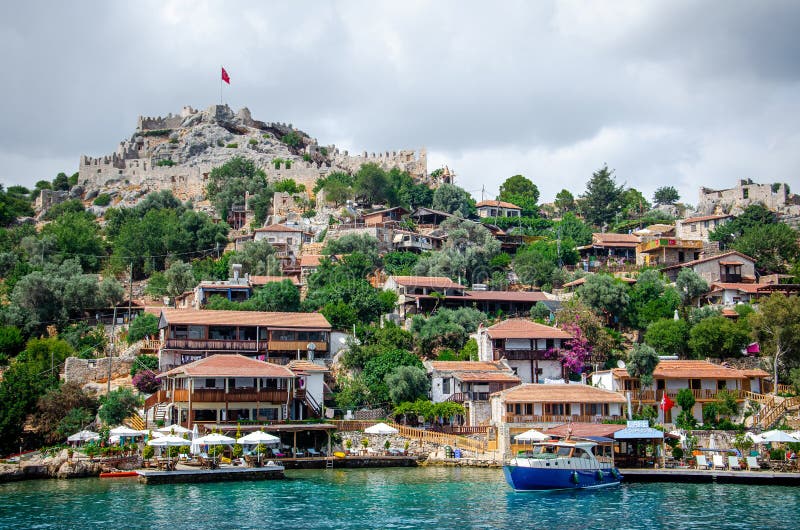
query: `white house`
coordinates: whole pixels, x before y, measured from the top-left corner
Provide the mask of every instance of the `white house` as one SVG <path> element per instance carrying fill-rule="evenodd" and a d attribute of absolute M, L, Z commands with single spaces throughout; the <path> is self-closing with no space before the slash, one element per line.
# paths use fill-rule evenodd
<path fill-rule="evenodd" d="M 476 207 L 479 217 L 485 218 L 488 217 L 521 217 L 521 208 L 511 203 L 497 200 L 485 200 L 477 203 Z"/>
<path fill-rule="evenodd" d="M 676 222 L 675 228 L 677 237 L 681 239 L 709 241 L 709 234 L 713 231 L 733 218 L 732 215 L 723 214 L 721 215 L 711 215 L 681 219 Z"/>
<path fill-rule="evenodd" d="M 518 385 L 521 381 L 504 361 L 492 362 L 458 361 L 426 361 L 424 364 L 431 379 L 431 398 L 433 402 L 453 401 L 462 404 L 466 410 L 465 419 L 467 425 L 486 425 L 490 419 L 489 396 L 495 392 Z"/>
<path fill-rule="evenodd" d="M 254 229 L 254 241 L 260 241 L 265 239 L 275 247 L 276 252 L 279 257 L 289 257 L 298 255 L 303 244 L 308 243 L 312 241 L 312 235 L 305 232 L 302 229 L 281 224 L 274 224 L 265 227 Z"/>
<path fill-rule="evenodd" d="M 303 401 L 312 412 L 318 416 L 322 416 L 322 406 L 324 402 L 324 391 L 325 387 L 324 378 L 329 369 L 322 365 L 313 362 L 309 360 L 292 360 L 287 364 L 287 368 L 297 376 L 297 390 L 295 391 L 297 399 Z"/>
<path fill-rule="evenodd" d="M 553 351 L 566 347 L 572 336 L 561 329 L 541 324 L 525 319 L 509 319 L 487 328 L 479 328 L 477 335 L 479 361 L 491 362 L 504 360 L 524 383 L 542 383 L 548 380 L 562 380 L 565 376 L 563 367 Z"/>

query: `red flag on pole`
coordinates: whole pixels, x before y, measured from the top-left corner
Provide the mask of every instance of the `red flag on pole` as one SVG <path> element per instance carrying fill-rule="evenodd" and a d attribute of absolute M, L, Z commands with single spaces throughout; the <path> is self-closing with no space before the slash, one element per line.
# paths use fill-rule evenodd
<path fill-rule="evenodd" d="M 661 401 L 660 408 L 664 411 L 670 410 L 670 409 L 674 407 L 675 403 L 664 393 Z"/>
<path fill-rule="evenodd" d="M 230 78 L 224 67 L 222 67 L 221 70 L 221 80 L 230 85 Z"/>

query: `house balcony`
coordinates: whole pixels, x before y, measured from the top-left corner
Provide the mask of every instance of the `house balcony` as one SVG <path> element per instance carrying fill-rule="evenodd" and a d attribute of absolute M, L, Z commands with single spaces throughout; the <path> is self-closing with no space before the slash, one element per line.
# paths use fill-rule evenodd
<path fill-rule="evenodd" d="M 191 394 L 191 402 L 196 403 L 246 402 L 279 403 L 287 403 L 289 394 L 287 390 L 257 390 L 254 388 L 237 388 L 235 389 L 229 389 L 226 393 L 225 389 L 195 389 Z M 177 389 L 171 392 L 173 402 L 189 402 L 189 389 Z"/>
<path fill-rule="evenodd" d="M 536 350 L 516 349 L 494 348 L 494 359 L 497 360 L 504 358 L 508 360 L 557 360 L 557 356 L 553 355 L 547 356 L 547 350 Z"/>
<path fill-rule="evenodd" d="M 463 403 L 473 401 L 488 401 L 490 396 L 491 392 L 459 392 L 451 395 L 446 401 L 450 401 L 462 404 Z"/>
<path fill-rule="evenodd" d="M 712 401 L 716 400 L 720 391 L 725 390 L 733 394 L 739 400 L 744 399 L 742 391 L 738 389 L 722 389 L 718 390 L 706 389 L 692 389 L 692 393 L 696 401 Z M 635 390 L 631 392 L 631 400 L 652 403 L 660 403 L 665 390 Z M 681 389 L 671 389 L 666 391 L 667 396 L 675 403 L 678 393 Z"/>
<path fill-rule="evenodd" d="M 278 351 L 306 352 L 309 341 L 290 341 L 266 340 L 262 341 L 248 340 L 222 340 L 200 339 L 167 339 L 164 344 L 164 349 L 195 351 L 244 353 L 262 353 Z M 327 352 L 328 344 L 324 341 L 311 341 L 315 346 L 317 352 Z"/>
<path fill-rule="evenodd" d="M 584 415 L 528 415 L 506 414 L 503 419 L 507 423 L 567 423 L 571 422 L 586 423 L 600 423 L 604 420 L 619 420 L 620 416 Z"/>

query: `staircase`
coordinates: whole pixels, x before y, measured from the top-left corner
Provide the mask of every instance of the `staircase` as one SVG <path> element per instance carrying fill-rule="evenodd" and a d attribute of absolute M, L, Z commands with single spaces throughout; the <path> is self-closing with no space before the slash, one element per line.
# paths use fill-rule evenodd
<path fill-rule="evenodd" d="M 145 422 L 143 418 L 139 414 L 135 412 L 134 414 L 124 420 L 123 423 L 136 430 L 145 430 L 146 428 Z"/>
<path fill-rule="evenodd" d="M 477 452 L 485 452 L 487 449 L 485 441 L 472 439 L 466 437 L 425 430 L 406 426 L 393 423 L 392 426 L 398 430 L 398 434 L 406 438 L 419 440 L 421 442 L 425 442 L 444 446 L 448 445 Z"/>
<path fill-rule="evenodd" d="M 771 405 L 765 407 L 754 419 L 754 425 L 760 426 L 762 430 L 767 430 L 773 427 L 790 410 L 800 407 L 800 396 L 788 398 L 779 401 L 777 398 Z"/>
<path fill-rule="evenodd" d="M 166 417 L 167 403 L 162 402 L 155 405 L 155 409 L 153 415 L 153 421 L 156 425 L 160 421 L 165 421 Z"/>

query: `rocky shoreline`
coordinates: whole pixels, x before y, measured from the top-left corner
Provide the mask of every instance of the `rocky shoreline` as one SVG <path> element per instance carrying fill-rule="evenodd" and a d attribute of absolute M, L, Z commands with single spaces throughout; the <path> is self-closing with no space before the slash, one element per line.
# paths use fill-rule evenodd
<path fill-rule="evenodd" d="M 133 470 L 141 467 L 141 458 L 137 456 L 131 457 L 118 457 L 99 459 L 89 459 L 80 455 L 74 455 L 71 459 L 67 450 L 63 450 L 58 455 L 45 457 L 34 457 L 28 460 L 23 460 L 22 465 L 6 464 L 0 464 L 0 483 L 39 479 L 63 479 L 97 477 L 103 472 L 119 470 Z"/>

